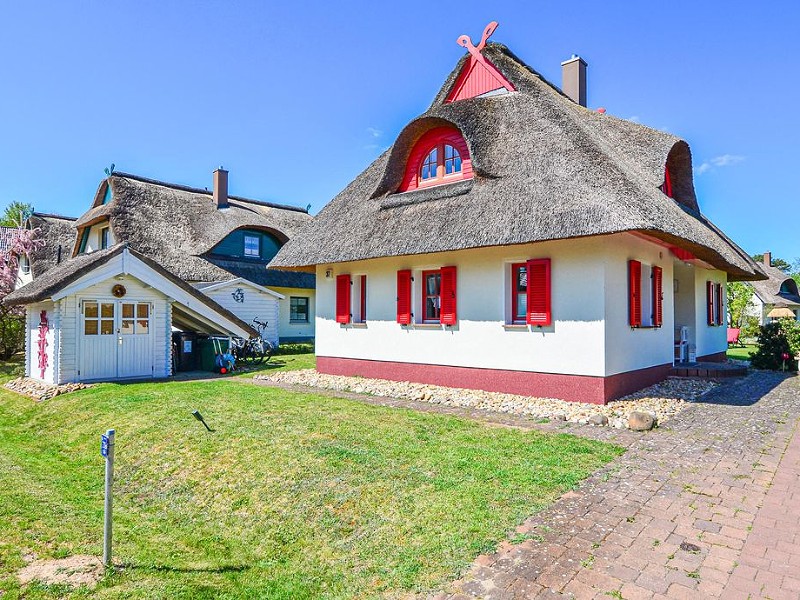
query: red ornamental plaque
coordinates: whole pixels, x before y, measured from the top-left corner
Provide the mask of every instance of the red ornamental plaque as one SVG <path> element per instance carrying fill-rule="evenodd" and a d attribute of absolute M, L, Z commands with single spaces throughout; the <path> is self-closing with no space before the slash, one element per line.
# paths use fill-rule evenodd
<path fill-rule="evenodd" d="M 49 330 L 49 323 L 46 311 L 42 310 L 40 314 L 40 323 L 38 329 L 39 333 L 38 338 L 38 367 L 40 371 L 40 375 L 41 379 L 44 379 L 46 370 L 48 366 L 47 341 L 47 334 Z"/>

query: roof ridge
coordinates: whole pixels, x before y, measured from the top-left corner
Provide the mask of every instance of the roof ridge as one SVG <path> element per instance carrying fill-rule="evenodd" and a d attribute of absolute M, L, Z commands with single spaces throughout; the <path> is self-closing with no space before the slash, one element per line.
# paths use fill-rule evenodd
<path fill-rule="evenodd" d="M 193 193 L 203 194 L 213 196 L 213 191 L 206 188 L 201 188 L 180 184 L 173 183 L 119 171 L 115 171 L 111 176 L 116 176 L 146 183 Z M 296 206 L 248 198 L 237 196 L 229 195 L 228 198 L 237 201 L 256 204 L 278 209 L 289 210 L 308 214 L 308 211 L 304 208 Z"/>
<path fill-rule="evenodd" d="M 42 218 L 52 218 L 73 221 L 77 221 L 79 217 L 71 217 L 54 213 L 33 212 L 30 216 L 34 216 Z"/>

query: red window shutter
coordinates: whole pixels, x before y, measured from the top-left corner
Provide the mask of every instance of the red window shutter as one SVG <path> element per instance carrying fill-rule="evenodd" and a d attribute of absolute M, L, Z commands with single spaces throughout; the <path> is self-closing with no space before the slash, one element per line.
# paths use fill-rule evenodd
<path fill-rule="evenodd" d="M 441 302 L 440 323 L 447 325 L 455 325 L 457 321 L 457 304 L 456 291 L 457 285 L 456 266 L 441 267 L 441 286 L 440 290 L 441 298 Z"/>
<path fill-rule="evenodd" d="M 716 286 L 716 301 L 717 305 L 716 324 L 721 326 L 723 323 L 723 302 L 722 285 L 718 283 Z"/>
<path fill-rule="evenodd" d="M 527 270 L 527 324 L 542 326 L 550 325 L 552 321 L 551 300 L 551 264 L 549 258 L 528 260 L 526 264 Z"/>
<path fill-rule="evenodd" d="M 653 280 L 653 325 L 656 327 L 661 327 L 663 323 L 663 272 L 661 267 L 654 266 L 652 270 Z"/>
<path fill-rule="evenodd" d="M 631 327 L 641 327 L 642 322 L 641 301 L 641 262 L 634 260 L 629 260 L 629 323 Z"/>
<path fill-rule="evenodd" d="M 336 322 L 343 324 L 349 323 L 351 319 L 350 309 L 351 305 L 351 278 L 349 274 L 337 275 L 336 282 Z"/>
<path fill-rule="evenodd" d="M 366 305 L 367 275 L 361 275 L 360 282 L 360 320 L 365 323 L 367 319 L 366 309 Z"/>
<path fill-rule="evenodd" d="M 665 169 L 665 176 L 664 189 L 664 193 L 671 198 L 673 197 L 673 192 L 670 171 L 666 166 Z"/>
<path fill-rule="evenodd" d="M 714 295 L 713 282 L 707 281 L 706 287 L 707 297 L 707 323 L 709 326 L 714 325 Z"/>
<path fill-rule="evenodd" d="M 410 270 L 401 270 L 397 272 L 397 322 L 405 325 L 410 324 L 412 319 L 411 302 L 411 280 L 412 278 Z"/>

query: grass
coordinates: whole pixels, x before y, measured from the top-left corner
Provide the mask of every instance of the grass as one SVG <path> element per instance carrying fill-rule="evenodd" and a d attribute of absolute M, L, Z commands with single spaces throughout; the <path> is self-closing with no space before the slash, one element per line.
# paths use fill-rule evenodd
<path fill-rule="evenodd" d="M 726 353 L 729 359 L 744 360 L 750 360 L 751 355 L 756 352 L 759 346 L 752 344 L 747 344 L 741 347 L 731 346 L 729 347 Z"/>
<path fill-rule="evenodd" d="M 489 550 L 519 523 L 623 451 L 619 447 L 565 435 L 491 427 L 461 418 L 367 405 L 358 402 L 257 386 L 233 378 L 193 382 L 106 384 L 38 403 L 0 389 L 0 595 L 5 600 L 16 598 L 363 598 L 436 588 L 459 574 L 478 554 Z M 15 574 L 29 552 L 42 558 L 101 553 L 103 462 L 99 454 L 99 434 L 111 426 L 117 430 L 115 494 L 115 557 L 124 565 L 104 577 L 94 591 L 36 584 L 21 590 Z M 198 408 L 215 431 L 209 434 L 190 415 Z M 314 364 L 306 355 L 297 364 Z"/>

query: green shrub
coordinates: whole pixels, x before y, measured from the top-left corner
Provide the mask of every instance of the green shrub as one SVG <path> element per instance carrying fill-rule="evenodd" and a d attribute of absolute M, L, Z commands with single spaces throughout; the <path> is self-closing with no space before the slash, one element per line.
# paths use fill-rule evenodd
<path fill-rule="evenodd" d="M 276 355 L 284 355 L 307 354 L 314 353 L 314 341 L 308 342 L 281 343 L 274 353 Z"/>
<path fill-rule="evenodd" d="M 795 358 L 800 351 L 800 323 L 790 319 L 782 319 L 761 327 L 758 341 L 759 349 L 752 355 L 751 364 L 754 368 L 776 370 L 782 370 L 785 366 L 786 370 L 797 371 L 798 363 Z M 788 355 L 788 360 L 784 360 L 784 355 Z"/>

